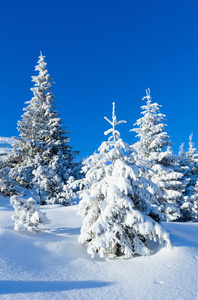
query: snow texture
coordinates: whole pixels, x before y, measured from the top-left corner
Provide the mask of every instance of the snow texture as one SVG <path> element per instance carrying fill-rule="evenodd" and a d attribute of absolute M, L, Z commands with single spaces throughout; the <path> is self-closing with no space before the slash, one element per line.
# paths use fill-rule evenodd
<path fill-rule="evenodd" d="M 45 226 L 39 234 L 33 232 L 19 233 L 14 231 L 12 218 L 13 208 L 9 203 L 9 198 L 0 197 L 0 299 L 7 300 L 20 300 L 35 299 L 44 300 L 48 299 L 59 300 L 65 299 L 74 300 L 101 299 L 110 300 L 125 299 L 152 300 L 197 300 L 198 294 L 198 223 L 165 223 L 165 227 L 170 234 L 172 248 L 162 247 L 155 243 L 151 243 L 153 254 L 149 256 L 138 256 L 128 260 L 123 258 L 108 260 L 98 258 L 92 260 L 83 246 L 78 243 L 82 219 L 76 215 L 79 206 L 64 207 L 60 205 L 42 206 L 42 211 L 47 213 L 51 223 Z"/>

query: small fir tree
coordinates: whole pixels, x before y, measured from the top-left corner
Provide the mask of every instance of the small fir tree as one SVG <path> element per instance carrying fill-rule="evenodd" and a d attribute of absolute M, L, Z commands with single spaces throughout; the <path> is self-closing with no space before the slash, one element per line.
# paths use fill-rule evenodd
<path fill-rule="evenodd" d="M 103 142 L 99 148 L 97 153 L 95 153 L 83 162 L 83 170 L 85 174 L 85 178 L 80 181 L 81 187 L 80 195 L 81 199 L 79 206 L 79 214 L 83 217 L 83 221 L 79 243 L 86 243 L 88 253 L 93 257 L 97 253 L 104 258 L 112 257 L 122 255 L 129 258 L 136 254 L 143 255 L 147 255 L 151 253 L 146 241 L 148 239 L 153 239 L 161 243 L 164 241 L 169 243 L 168 235 L 162 227 L 153 219 L 149 215 L 159 218 L 159 213 L 156 209 L 157 199 L 149 190 L 158 188 L 141 175 L 143 169 L 139 166 L 135 165 L 135 159 L 131 152 L 130 146 L 123 142 L 118 131 L 115 130 L 115 126 L 125 121 L 117 122 L 115 114 L 115 105 L 113 102 L 113 120 L 111 121 L 105 118 L 113 127 L 104 134 L 112 133 L 112 135 L 107 142 Z"/>
<path fill-rule="evenodd" d="M 19 231 L 23 230 L 39 232 L 39 230 L 38 226 L 41 224 L 45 225 L 45 224 L 49 223 L 49 221 L 46 216 L 46 213 L 44 213 L 39 210 L 39 206 L 35 204 L 35 200 L 31 197 L 28 199 L 26 199 L 20 196 L 12 196 L 10 200 L 15 210 L 15 214 L 11 218 L 15 221 L 14 228 L 15 231 Z"/>

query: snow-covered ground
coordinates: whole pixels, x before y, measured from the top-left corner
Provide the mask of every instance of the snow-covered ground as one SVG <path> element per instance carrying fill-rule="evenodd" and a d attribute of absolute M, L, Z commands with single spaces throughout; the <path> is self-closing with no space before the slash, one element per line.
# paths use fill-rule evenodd
<path fill-rule="evenodd" d="M 13 209 L 9 202 L 9 198 L 0 197 L 0 299 L 93 299 L 128 299 L 156 299 L 177 300 L 184 299 L 189 300 L 198 298 L 198 224 L 192 223 L 168 223 L 164 225 L 169 232 L 172 244 L 172 249 L 160 247 L 151 242 L 154 252 L 150 257 L 136 257 L 128 260 L 121 258 L 111 260 L 93 259 L 87 254 L 85 246 L 77 244 L 82 220 L 76 213 L 79 206 L 64 207 L 59 205 L 43 206 L 42 210 L 46 212 L 51 224 L 46 225 L 41 233 L 20 233 L 14 232 L 11 217 Z"/>

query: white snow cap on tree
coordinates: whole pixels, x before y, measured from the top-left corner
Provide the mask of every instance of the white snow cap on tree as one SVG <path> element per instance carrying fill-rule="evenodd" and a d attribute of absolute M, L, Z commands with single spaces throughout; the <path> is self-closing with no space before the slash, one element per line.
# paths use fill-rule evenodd
<path fill-rule="evenodd" d="M 184 158 L 186 154 L 185 150 L 184 149 L 184 143 L 180 143 L 182 144 L 180 145 L 178 155 L 181 157 L 179 158 Z"/>
<path fill-rule="evenodd" d="M 191 135 L 189 137 L 189 147 L 187 153 L 186 151 L 186 156 L 189 163 L 193 165 L 194 168 L 198 167 L 196 165 L 198 161 L 198 155 L 197 150 L 194 146 L 194 144 L 192 140 L 193 136 L 193 133 L 191 133 Z"/>
<path fill-rule="evenodd" d="M 143 255 L 148 255 L 152 251 L 147 247 L 146 239 L 153 239 L 161 244 L 164 240 L 168 245 L 170 242 L 167 232 L 150 216 L 160 217 L 156 208 L 157 198 L 148 190 L 158 188 L 145 178 L 141 176 L 141 167 L 136 165 L 134 158 L 129 145 L 125 143 L 120 138 L 120 133 L 114 128 L 119 122 L 116 121 L 112 123 L 112 130 L 107 131 L 113 135 L 107 142 L 103 142 L 99 148 L 97 153 L 95 153 L 83 162 L 84 165 L 83 170 L 85 174 L 85 178 L 81 180 L 81 189 L 80 194 L 81 200 L 79 204 L 79 213 L 83 218 L 83 222 L 79 239 L 79 243 L 86 243 L 88 253 L 93 257 L 97 252 L 101 258 L 109 258 L 121 255 L 130 258 L 136 254 Z M 115 113 L 115 107 L 113 104 L 113 120 L 116 120 Z"/>
<path fill-rule="evenodd" d="M 44 225 L 48 223 L 49 223 L 49 221 L 46 216 L 46 213 L 44 213 L 39 210 L 39 206 L 35 204 L 35 200 L 31 197 L 27 199 L 24 198 L 20 196 L 14 196 L 10 197 L 10 201 L 13 206 L 15 210 L 15 214 L 11 217 L 15 222 L 14 226 L 14 230 L 18 231 L 23 230 L 25 230 L 39 232 L 39 227 L 38 229 L 39 224 L 43 224 Z"/>

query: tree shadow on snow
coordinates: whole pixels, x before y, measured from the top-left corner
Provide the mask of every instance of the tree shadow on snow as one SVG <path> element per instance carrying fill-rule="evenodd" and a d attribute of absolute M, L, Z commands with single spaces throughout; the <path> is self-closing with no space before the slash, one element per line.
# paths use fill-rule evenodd
<path fill-rule="evenodd" d="M 159 243 L 152 240 L 150 240 L 148 239 L 146 243 L 147 247 L 151 250 L 151 255 L 154 255 L 159 252 L 162 248 L 167 247 L 163 244 L 164 245 L 160 245 Z"/>
<path fill-rule="evenodd" d="M 80 227 L 78 228 L 71 228 L 61 227 L 63 228 L 58 228 L 54 230 L 52 230 L 50 231 L 54 234 L 60 234 L 75 235 L 80 235 Z"/>
<path fill-rule="evenodd" d="M 12 281 L 6 280 L 4 281 L 0 281 L 0 294 L 15 294 L 19 293 L 46 292 L 54 292 L 70 290 L 86 289 L 97 288 L 107 287 L 115 283 L 111 282 L 93 281 Z"/>

